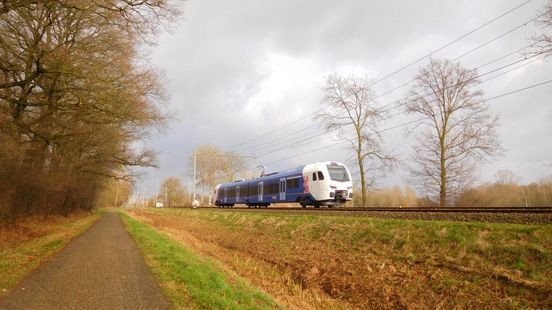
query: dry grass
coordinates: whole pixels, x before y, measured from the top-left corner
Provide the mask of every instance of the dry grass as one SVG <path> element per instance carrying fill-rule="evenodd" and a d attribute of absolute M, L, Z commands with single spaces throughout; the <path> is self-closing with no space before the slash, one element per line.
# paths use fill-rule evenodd
<path fill-rule="evenodd" d="M 290 215 L 275 213 L 229 212 L 213 210 L 144 210 L 131 213 L 136 217 L 167 233 L 196 251 L 215 258 L 237 273 L 269 293 L 285 306 L 298 309 L 313 308 L 509 308 L 529 307 L 542 308 L 551 307 L 552 263 L 550 249 L 552 245 L 552 225 L 524 225 L 385 220 L 331 216 Z"/>
<path fill-rule="evenodd" d="M 33 217 L 19 220 L 8 227 L 0 227 L 0 296 L 5 295 L 13 287 L 29 274 L 43 262 L 63 248 L 70 240 L 84 231 L 100 218 L 100 213 L 92 214 L 85 212 L 71 214 L 67 217 L 58 216 L 40 217 Z"/>
<path fill-rule="evenodd" d="M 288 308 L 301 309 L 347 309 L 347 304 L 329 297 L 321 289 L 311 289 L 307 290 L 288 273 L 282 273 L 269 257 L 260 257 L 243 253 L 240 245 L 232 244 L 223 247 L 210 236 L 204 235 L 208 238 L 197 237 L 182 226 L 183 218 L 171 217 L 167 218 L 141 212 L 128 212 L 132 217 L 145 222 L 159 229 L 174 239 L 179 241 L 197 253 L 217 259 L 222 265 L 250 281 L 255 285 L 261 288 L 273 297 L 280 304 Z M 250 250 L 254 250 L 255 245 L 251 244 Z"/>

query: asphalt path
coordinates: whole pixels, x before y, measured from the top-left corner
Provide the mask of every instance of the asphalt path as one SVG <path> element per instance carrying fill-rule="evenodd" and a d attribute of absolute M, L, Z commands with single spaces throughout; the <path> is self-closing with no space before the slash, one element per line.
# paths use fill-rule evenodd
<path fill-rule="evenodd" d="M 37 270 L 20 284 L 14 291 L 0 301 L 0 309 L 167 309 L 171 307 L 155 279 L 146 265 L 140 252 L 124 227 L 118 214 L 114 212 L 108 212 L 92 227 L 69 243 L 61 252 Z"/>

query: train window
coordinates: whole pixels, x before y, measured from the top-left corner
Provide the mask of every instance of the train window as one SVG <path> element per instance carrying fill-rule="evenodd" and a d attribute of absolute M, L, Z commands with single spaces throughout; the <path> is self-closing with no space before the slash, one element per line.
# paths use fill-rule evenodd
<path fill-rule="evenodd" d="M 288 189 L 297 188 L 299 187 L 299 178 L 296 178 L 292 179 L 288 179 L 287 182 L 287 187 Z"/>
<path fill-rule="evenodd" d="M 319 171 L 318 174 L 318 179 L 320 180 L 324 180 L 324 176 L 322 172 Z"/>
<path fill-rule="evenodd" d="M 248 188 L 245 186 L 241 186 L 240 189 L 240 197 L 244 197 L 248 196 Z"/>
<path fill-rule="evenodd" d="M 345 167 L 341 166 L 333 166 L 329 165 L 327 166 L 330 177 L 331 180 L 345 182 L 345 181 L 349 181 L 349 175 Z"/>
<path fill-rule="evenodd" d="M 277 189 L 278 184 L 265 184 L 264 194 L 265 194 L 269 195 L 274 194 L 278 192 L 278 187 Z"/>
<path fill-rule="evenodd" d="M 249 196 L 257 196 L 258 194 L 258 187 L 257 183 L 253 184 L 250 184 L 249 192 Z"/>
<path fill-rule="evenodd" d="M 317 181 L 317 177 L 316 173 L 317 172 L 313 173 L 312 179 L 314 180 L 312 181 Z"/>

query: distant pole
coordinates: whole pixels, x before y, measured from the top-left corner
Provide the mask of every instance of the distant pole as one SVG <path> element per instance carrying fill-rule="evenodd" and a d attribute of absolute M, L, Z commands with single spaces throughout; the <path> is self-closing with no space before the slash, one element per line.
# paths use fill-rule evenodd
<path fill-rule="evenodd" d="M 117 207 L 118 202 L 119 188 L 119 180 L 117 180 L 116 187 L 116 191 L 115 202 L 114 207 Z"/>
<path fill-rule="evenodd" d="M 256 178 L 255 177 L 255 171 L 256 157 L 257 156 L 253 155 L 253 159 L 252 172 L 252 179 Z"/>
<path fill-rule="evenodd" d="M 154 207 L 157 207 L 158 198 L 159 190 L 159 180 L 157 175 L 156 180 L 156 187 L 154 199 Z"/>
<path fill-rule="evenodd" d="M 196 198 L 196 173 L 197 157 L 197 153 L 195 148 L 194 150 L 194 162 L 193 179 L 193 198 L 194 202 Z"/>
<path fill-rule="evenodd" d="M 193 153 L 194 157 L 194 162 L 193 181 L 193 198 L 192 205 L 194 208 L 199 204 L 196 199 L 196 176 L 197 156 L 198 154 L 195 148 Z"/>
<path fill-rule="evenodd" d="M 168 198 L 168 188 L 169 187 L 165 186 L 165 204 L 168 208 L 169 207 Z"/>

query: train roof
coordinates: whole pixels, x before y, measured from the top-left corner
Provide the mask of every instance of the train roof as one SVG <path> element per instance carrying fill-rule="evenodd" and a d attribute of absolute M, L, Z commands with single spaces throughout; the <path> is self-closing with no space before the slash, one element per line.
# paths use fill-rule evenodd
<path fill-rule="evenodd" d="M 292 175 L 302 174 L 305 167 L 308 166 L 320 166 L 320 165 L 324 166 L 328 165 L 332 166 L 339 165 L 346 166 L 343 164 L 338 162 L 330 161 L 326 161 L 322 162 L 318 162 L 312 163 L 308 165 L 304 165 L 294 168 L 278 172 L 271 173 L 254 179 L 244 180 L 240 180 L 232 182 L 220 184 L 215 188 L 233 186 L 239 186 L 243 184 L 246 184 L 250 182 L 258 182 L 275 179 L 278 179 L 282 177 L 286 177 Z"/>
<path fill-rule="evenodd" d="M 275 179 L 292 175 L 302 174 L 305 165 L 298 167 L 291 169 L 290 169 L 283 171 L 271 173 L 254 179 L 234 181 L 234 182 L 220 184 L 220 187 L 236 186 L 240 186 L 242 184 L 246 184 L 250 182 L 258 182 Z"/>
<path fill-rule="evenodd" d="M 288 176 L 291 175 L 302 174 L 305 165 L 298 167 L 279 172 L 272 173 L 250 180 L 251 181 L 261 181 Z"/>

